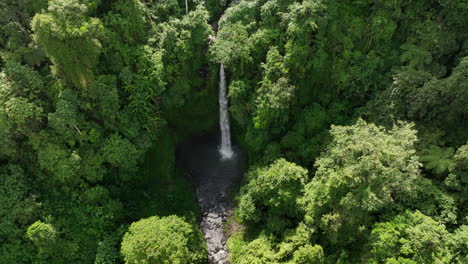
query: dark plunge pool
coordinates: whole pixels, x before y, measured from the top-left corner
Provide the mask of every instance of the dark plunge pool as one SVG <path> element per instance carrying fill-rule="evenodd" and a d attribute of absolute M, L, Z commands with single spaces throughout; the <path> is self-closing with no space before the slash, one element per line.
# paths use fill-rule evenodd
<path fill-rule="evenodd" d="M 217 131 L 206 134 L 192 137 L 179 145 L 177 151 L 177 156 L 178 168 L 181 168 L 189 177 L 197 191 L 197 195 L 201 208 L 216 206 L 219 201 L 220 197 L 229 198 L 223 202 L 228 202 L 236 192 L 236 187 L 238 186 L 247 167 L 247 162 L 245 152 L 233 141 L 234 158 L 227 160 L 222 160 L 218 149 L 220 142 L 219 133 Z M 203 201 L 200 203 L 200 197 Z"/>

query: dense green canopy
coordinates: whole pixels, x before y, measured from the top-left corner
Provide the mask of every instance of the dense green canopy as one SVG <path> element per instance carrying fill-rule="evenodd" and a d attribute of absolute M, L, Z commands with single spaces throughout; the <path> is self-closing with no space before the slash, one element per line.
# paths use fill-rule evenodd
<path fill-rule="evenodd" d="M 230 236 L 228 243 L 231 263 L 345 264 L 350 263 L 468 263 L 468 0 L 242 0 L 238 1 L 194 0 L 1 0 L 0 13 L 0 264 L 41 264 L 200 263 L 206 260 L 204 243 L 198 225 L 201 216 L 186 172 L 176 167 L 176 145 L 192 135 L 217 130 L 219 62 L 225 64 L 233 136 L 248 154 L 249 168 L 235 195 L 234 216 L 225 223 Z"/>
<path fill-rule="evenodd" d="M 127 264 L 161 264 L 206 263 L 206 256 L 201 233 L 182 219 L 176 216 L 170 216 L 161 218 L 154 216 L 139 221 L 132 224 L 123 238 L 121 251 Z"/>

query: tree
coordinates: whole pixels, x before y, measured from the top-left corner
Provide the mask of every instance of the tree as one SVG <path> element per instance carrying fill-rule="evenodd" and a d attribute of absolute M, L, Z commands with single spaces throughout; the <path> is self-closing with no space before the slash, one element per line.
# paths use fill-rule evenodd
<path fill-rule="evenodd" d="M 458 149 L 453 157 L 453 167 L 449 175 L 445 178 L 444 183 L 447 188 L 454 193 L 458 204 L 457 206 L 459 209 L 459 215 L 463 224 L 468 225 L 468 165 L 468 144 L 465 144 L 458 148 Z"/>
<path fill-rule="evenodd" d="M 450 147 L 448 148 L 442 148 L 433 145 L 428 148 L 424 150 L 424 155 L 421 156 L 421 160 L 424 164 L 425 168 L 432 170 L 435 174 L 439 175 L 449 171 L 453 169 L 454 165 L 451 159 L 454 153 L 454 149 Z"/>
<path fill-rule="evenodd" d="M 183 14 L 182 10 L 185 8 L 181 8 L 178 1 L 176 0 L 163 0 L 161 1 L 153 2 L 149 7 L 150 10 L 155 17 L 157 22 L 161 22 L 170 20 L 171 17 L 179 17 Z M 187 10 L 188 10 L 187 3 L 188 2 L 185 3 L 186 9 Z M 189 12 L 183 12 L 186 14 Z"/>
<path fill-rule="evenodd" d="M 112 9 L 104 16 L 103 21 L 105 28 L 106 38 L 102 39 L 103 54 L 100 61 L 100 69 L 106 74 L 112 74 L 119 73 L 123 68 L 132 64 L 134 60 L 134 48 L 146 42 L 150 25 L 144 22 L 148 15 L 147 8 L 138 0 L 132 0 L 130 1 L 114 1 L 112 4 Z"/>
<path fill-rule="evenodd" d="M 86 16 L 87 9 L 86 5 L 82 4 L 77 0 L 51 0 L 47 10 L 41 14 L 36 15 L 32 22 L 32 27 L 34 31 L 34 38 L 37 43 L 40 44 L 54 64 L 53 71 L 57 76 L 62 76 L 78 88 L 87 88 L 93 79 L 93 72 L 99 56 L 101 45 L 99 41 L 102 35 L 103 27 L 99 19 L 95 18 L 90 18 Z"/>
<path fill-rule="evenodd" d="M 37 156 L 38 164 L 40 168 L 45 170 L 49 174 L 50 178 L 57 182 L 61 183 L 64 187 L 69 188 L 76 185 L 81 181 L 77 176 L 80 166 L 81 158 L 77 151 L 71 151 L 65 146 L 60 144 L 46 143 L 41 146 L 41 148 L 37 152 Z"/>
<path fill-rule="evenodd" d="M 0 157 L 7 157 L 16 159 L 20 157 L 21 153 L 16 146 L 25 138 L 35 132 L 39 131 L 43 126 L 44 117 L 43 114 L 44 110 L 43 107 L 48 105 L 43 100 L 39 99 L 45 89 L 42 77 L 30 67 L 22 65 L 9 55 L 2 56 L 5 61 L 4 67 L 0 73 Z"/>
<path fill-rule="evenodd" d="M 392 85 L 385 91 L 378 95 L 376 99 L 370 102 L 375 104 L 371 111 L 376 111 L 370 116 L 376 116 L 376 120 L 390 117 L 394 120 L 396 119 L 411 120 L 417 122 L 419 126 L 427 127 L 432 132 L 434 127 L 446 132 L 445 140 L 457 145 L 463 144 L 466 139 L 464 135 L 468 125 L 464 121 L 468 113 L 468 89 L 466 79 L 466 75 L 468 71 L 468 58 L 465 57 L 460 59 L 459 63 L 448 76 L 439 79 L 427 71 L 407 69 L 398 73 L 394 78 Z M 437 154 L 432 150 L 434 154 L 447 157 L 450 151 L 447 148 L 447 153 L 443 154 L 440 149 Z M 441 165 L 446 167 L 450 164 Z M 387 112 L 382 111 L 384 108 Z"/>
<path fill-rule="evenodd" d="M 295 123 L 291 129 L 281 138 L 281 147 L 280 151 L 287 159 L 292 160 L 308 168 L 313 167 L 313 164 L 316 158 L 324 148 L 329 136 L 328 133 L 332 113 L 328 113 L 326 109 L 319 104 L 315 103 L 308 106 L 299 113 Z M 339 109 L 340 106 L 336 104 L 335 109 Z"/>
<path fill-rule="evenodd" d="M 113 5 L 112 11 L 107 14 L 105 18 L 106 27 L 109 35 L 112 39 L 112 42 L 117 41 L 133 46 L 144 43 L 150 25 L 145 21 L 147 17 L 148 11 L 145 5 L 138 0 L 131 0 L 129 1 L 116 1 Z"/>
<path fill-rule="evenodd" d="M 264 222 L 271 231 L 276 231 L 281 232 L 284 228 L 288 226 L 289 218 L 299 217 L 300 211 L 297 205 L 297 199 L 301 196 L 303 187 L 308 178 L 307 170 L 295 164 L 282 159 L 279 159 L 269 166 L 258 168 L 251 171 L 248 175 L 248 183 L 240 189 L 239 206 L 236 215 L 241 222 Z"/>
<path fill-rule="evenodd" d="M 20 97 L 13 97 L 5 103 L 4 107 L 0 108 L 0 115 L 4 114 L 7 121 L 13 129 L 10 133 L 20 133 L 25 134 L 34 130 L 34 126 L 36 129 L 41 120 L 42 116 L 43 109 L 31 102 L 24 98 Z"/>
<path fill-rule="evenodd" d="M 124 226 L 122 226 L 116 231 L 118 232 L 113 232 L 104 237 L 104 239 L 99 242 L 96 252 L 96 256 L 94 264 L 110 264 L 121 263 L 121 257 L 119 249 L 121 240 L 125 231 Z"/>
<path fill-rule="evenodd" d="M 215 60 L 227 66 L 228 68 L 238 72 L 242 74 L 244 70 L 244 64 L 251 62 L 252 59 L 250 55 L 250 47 L 248 43 L 249 35 L 248 31 L 246 26 L 240 23 L 236 23 L 221 28 L 219 32 L 217 33 L 217 37 L 210 49 L 211 53 L 214 57 Z"/>
<path fill-rule="evenodd" d="M 326 151 L 316 161 L 315 165 L 317 169 L 315 176 L 305 189 L 305 194 L 301 202 L 305 208 L 306 213 L 305 217 L 306 223 L 320 230 L 330 244 L 345 245 L 364 237 L 367 233 L 374 219 L 374 215 L 390 210 L 398 203 L 397 199 L 400 194 L 411 192 L 413 188 L 412 184 L 419 176 L 419 170 L 420 164 L 415 153 L 414 145 L 416 141 L 416 133 L 411 124 L 403 124 L 395 125 L 390 131 L 359 119 L 354 126 L 332 126 L 330 133 L 333 139 Z"/>
<path fill-rule="evenodd" d="M 40 212 L 41 206 L 36 200 L 36 196 L 31 190 L 32 183 L 29 180 L 23 169 L 17 165 L 10 164 L 8 165 L 0 165 L 0 227 L 0 242 L 0 263 L 31 263 L 34 249 L 31 245 L 24 240 L 24 234 L 25 230 L 36 218 Z"/>
<path fill-rule="evenodd" d="M 437 181 L 433 181 L 427 178 L 421 177 L 412 182 L 414 187 L 411 192 L 402 193 L 399 198 L 398 211 L 411 210 L 417 210 L 424 214 L 441 223 L 449 225 L 450 224 L 455 224 L 459 223 L 459 219 L 457 211 L 457 205 L 455 197 L 452 193 L 446 191 Z"/>
<path fill-rule="evenodd" d="M 260 87 L 257 91 L 256 106 L 256 114 L 254 118 L 254 124 L 255 128 L 261 128 L 266 129 L 272 127 L 281 127 L 287 120 L 288 115 L 283 114 L 288 111 L 292 100 L 294 96 L 295 87 L 291 85 L 287 77 L 288 75 L 288 70 L 283 62 L 283 58 L 276 47 L 272 47 L 268 52 L 266 60 L 266 63 L 262 64 L 262 68 L 264 69 L 262 82 Z"/>
<path fill-rule="evenodd" d="M 47 253 L 52 252 L 57 243 L 58 237 L 57 231 L 55 229 L 51 224 L 46 223 L 39 221 L 35 221 L 32 225 L 28 227 L 26 234 L 27 238 L 29 238 L 39 249 L 41 253 Z"/>
<path fill-rule="evenodd" d="M 4 63 L 0 77 L 0 86 L 2 86 L 0 96 L 2 101 L 12 97 L 19 96 L 32 100 L 39 101 L 40 95 L 46 91 L 44 76 L 42 76 L 33 68 L 26 65 L 22 65 L 14 56 L 8 55 L 6 52 L 2 57 Z M 41 102 L 41 104 L 45 104 L 45 102 Z"/>
<path fill-rule="evenodd" d="M 162 61 L 162 53 L 148 46 L 145 46 L 136 50 L 138 51 L 136 60 L 137 64 L 137 70 L 136 74 L 131 72 L 127 68 L 122 72 L 121 76 L 124 82 L 124 88 L 128 95 L 129 103 L 128 105 L 134 117 L 136 117 L 148 128 L 153 128 L 156 126 L 158 118 L 158 111 L 160 107 L 157 100 L 166 88 L 166 84 L 164 80 L 164 65 Z"/>
<path fill-rule="evenodd" d="M 318 245 L 313 246 L 308 244 L 308 245 L 303 246 L 301 247 L 296 251 L 294 253 L 293 263 L 298 264 L 309 264 L 313 263 L 316 264 L 320 264 L 324 262 L 324 255 L 322 247 Z"/>
<path fill-rule="evenodd" d="M 207 263 L 204 243 L 200 232 L 195 230 L 192 226 L 179 217 L 173 215 L 161 218 L 156 216 L 151 217 L 134 222 L 129 228 L 123 239 L 121 247 L 121 251 L 127 264 L 170 264 L 177 263 L 181 264 L 198 263 Z"/>
<path fill-rule="evenodd" d="M 462 225 L 454 231 L 451 235 L 449 239 L 449 246 L 453 256 L 452 260 L 453 262 L 452 263 L 460 264 L 468 262 L 468 226 L 466 225 Z"/>
<path fill-rule="evenodd" d="M 295 75 L 301 78 L 305 78 L 306 71 L 309 70 L 312 65 L 312 56 L 315 55 L 313 51 L 314 47 L 313 43 L 318 28 L 317 21 L 322 16 L 321 14 L 325 7 L 322 0 L 307 0 L 300 3 L 295 2 L 289 6 L 288 11 L 289 15 L 282 18 L 282 23 L 287 26 L 286 32 L 287 30 L 288 37 L 284 46 L 286 54 L 285 59 L 286 63 Z"/>
<path fill-rule="evenodd" d="M 228 243 L 232 256 L 233 263 L 240 264 L 279 264 L 279 262 L 272 247 L 272 243 L 268 236 L 264 235 L 260 235 L 260 236 L 249 243 L 245 243 L 240 236 L 243 234 L 236 234 L 235 237 L 231 238 Z"/>
<path fill-rule="evenodd" d="M 36 221 L 31 225 L 27 228 L 26 237 L 33 242 L 33 243 L 38 249 L 38 254 L 36 258 L 44 261 L 44 263 L 55 263 L 53 264 L 63 263 L 63 261 L 68 261 L 72 260 L 75 256 L 77 249 L 76 245 L 62 239 L 59 235 L 59 233 L 56 229 L 52 224 L 40 221 Z"/>
<path fill-rule="evenodd" d="M 195 10 L 190 12 L 181 19 L 174 18 L 164 23 L 159 24 L 156 29 L 156 35 L 158 38 L 158 52 L 163 53 L 162 60 L 165 66 L 163 71 L 164 79 L 168 88 L 162 96 L 164 99 L 162 103 L 164 111 L 169 112 L 175 111 L 188 104 L 194 96 L 195 92 L 193 88 L 197 87 L 200 80 L 200 69 L 207 60 L 199 51 L 206 49 L 206 41 L 212 30 L 208 23 L 209 15 L 203 5 L 199 5 Z"/>
<path fill-rule="evenodd" d="M 296 229 L 286 229 L 282 237 L 282 241 L 278 243 L 278 239 L 269 232 L 261 232 L 257 237 L 253 238 L 248 232 L 241 231 L 232 235 L 228 241 L 228 247 L 230 251 L 232 263 L 246 264 L 250 263 L 263 264 L 268 264 L 272 263 L 279 264 L 320 264 L 324 263 L 325 257 L 323 249 L 320 245 L 312 245 L 310 242 L 313 236 L 313 231 L 301 222 Z"/>
<path fill-rule="evenodd" d="M 16 56 L 29 55 L 34 50 L 27 46 L 31 41 L 29 25 L 34 14 L 36 12 L 40 11 L 40 9 L 47 5 L 47 0 L 4 0 L 0 2 L 0 48 L 5 50 L 14 51 Z"/>
<path fill-rule="evenodd" d="M 132 171 L 136 171 L 138 162 L 142 153 L 129 141 L 125 138 L 123 138 L 118 134 L 114 134 L 105 140 L 104 145 L 101 150 L 104 158 L 106 162 L 110 163 L 112 166 L 126 170 Z"/>
<path fill-rule="evenodd" d="M 388 222 L 382 223 L 377 223 L 372 230 L 367 246 L 368 252 L 364 258 L 365 263 L 409 263 L 419 264 L 426 263 L 451 263 L 451 256 L 448 244 L 449 234 L 445 227 L 429 217 L 424 215 L 418 211 L 414 212 L 406 212 L 397 216 Z"/>

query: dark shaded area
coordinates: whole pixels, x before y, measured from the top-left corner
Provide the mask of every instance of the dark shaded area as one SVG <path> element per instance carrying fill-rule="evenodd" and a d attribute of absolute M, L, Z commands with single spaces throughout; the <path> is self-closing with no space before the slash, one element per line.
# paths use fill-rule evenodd
<path fill-rule="evenodd" d="M 237 143 L 233 142 L 233 149 L 236 155 L 232 160 L 221 160 L 218 149 L 220 140 L 219 132 L 217 130 L 206 134 L 194 136 L 179 145 L 177 152 L 177 167 L 181 169 L 184 173 L 189 176 L 192 183 L 197 192 L 197 197 L 201 206 L 203 211 L 222 202 L 230 202 L 235 194 L 238 186 L 247 167 L 247 161 L 245 153 Z"/>

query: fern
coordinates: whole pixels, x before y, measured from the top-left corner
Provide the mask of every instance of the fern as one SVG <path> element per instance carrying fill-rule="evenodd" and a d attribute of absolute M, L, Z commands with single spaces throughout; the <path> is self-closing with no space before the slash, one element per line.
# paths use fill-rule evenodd
<path fill-rule="evenodd" d="M 429 170 L 438 175 L 443 174 L 453 169 L 455 165 L 451 158 L 454 153 L 454 149 L 450 147 L 448 148 L 443 148 L 433 145 L 424 151 L 424 155 L 421 157 L 421 161 L 424 163 L 424 167 Z"/>
<path fill-rule="evenodd" d="M 28 48 L 29 50 L 28 52 L 24 53 L 23 57 L 25 62 L 30 66 L 33 67 L 40 66 L 47 58 L 45 52 L 38 48 Z"/>

